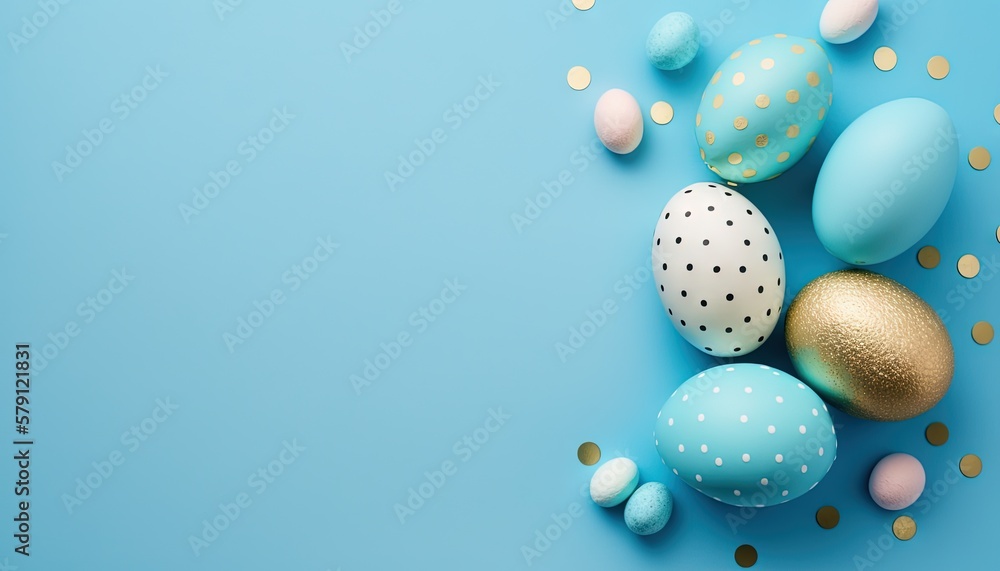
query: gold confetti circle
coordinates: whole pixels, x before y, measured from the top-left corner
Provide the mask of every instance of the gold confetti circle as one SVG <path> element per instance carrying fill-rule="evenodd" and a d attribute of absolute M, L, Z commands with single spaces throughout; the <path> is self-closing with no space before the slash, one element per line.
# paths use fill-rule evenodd
<path fill-rule="evenodd" d="M 994 112 L 994 118 L 997 123 L 1000 124 L 1000 104 L 999 104 L 995 107 Z"/>
<path fill-rule="evenodd" d="M 711 84 L 717 84 L 717 83 L 721 77 L 722 72 L 721 71 L 717 71 L 715 75 L 713 77 L 711 81 Z"/>
<path fill-rule="evenodd" d="M 942 56 L 934 56 L 927 62 L 927 70 L 930 76 L 935 79 L 938 80 L 944 79 L 950 73 L 950 65 L 947 59 Z"/>
<path fill-rule="evenodd" d="M 700 126 L 702 118 L 701 114 L 699 112 L 696 116 L 696 126 Z"/>
<path fill-rule="evenodd" d="M 941 255 L 938 249 L 933 246 L 925 246 L 918 251 L 917 256 L 918 262 L 924 269 L 933 269 L 937 267 L 941 260 Z"/>
<path fill-rule="evenodd" d="M 786 136 L 790 138 L 797 138 L 800 133 L 800 127 L 797 125 L 791 125 L 786 131 Z"/>
<path fill-rule="evenodd" d="M 768 136 L 765 134 L 761 134 L 756 137 L 755 143 L 757 147 L 762 148 L 767 146 L 768 142 Z M 1000 232 L 1000 229 L 997 230 Z"/>
<path fill-rule="evenodd" d="M 927 426 L 925 433 L 925 437 L 930 444 L 934 446 L 940 446 L 946 443 L 949 437 L 949 430 L 945 424 L 940 422 L 934 422 Z"/>
<path fill-rule="evenodd" d="M 980 475 L 982 471 L 982 461 L 976 454 L 968 454 L 963 456 L 959 465 L 962 474 L 969 478 L 974 478 Z"/>
<path fill-rule="evenodd" d="M 886 46 L 884 46 L 877 49 L 874 54 L 874 61 L 875 65 L 879 70 L 888 72 L 895 68 L 898 60 L 897 55 L 893 49 Z"/>
<path fill-rule="evenodd" d="M 583 465 L 590 466 L 594 465 L 600 460 L 601 454 L 600 448 L 594 442 L 585 442 L 578 447 L 578 459 Z"/>
<path fill-rule="evenodd" d="M 832 506 L 822 506 L 816 513 L 815 517 L 818 525 L 824 529 L 832 529 L 838 525 L 840 518 L 839 510 Z"/>
<path fill-rule="evenodd" d="M 770 106 L 770 98 L 765 94 L 760 94 L 755 99 L 755 103 L 758 108 L 764 109 Z"/>
<path fill-rule="evenodd" d="M 664 101 L 657 101 L 651 108 L 650 115 L 655 124 L 664 125 L 670 123 L 674 117 L 674 110 L 670 104 Z M 696 123 L 700 123 L 700 114 L 696 119 Z"/>
<path fill-rule="evenodd" d="M 744 117 L 740 116 L 734 120 L 734 127 L 738 130 L 743 130 L 747 128 L 748 124 L 748 120 Z"/>
<path fill-rule="evenodd" d="M 740 57 L 742 53 L 741 51 L 735 51 L 730 57 L 731 60 L 734 60 Z"/>
<path fill-rule="evenodd" d="M 749 44 L 751 46 L 760 44 L 763 41 L 760 39 L 755 39 L 749 42 Z"/>
<path fill-rule="evenodd" d="M 756 564 L 758 557 L 757 551 L 753 546 L 746 544 L 739 546 L 736 550 L 734 555 L 736 563 L 741 567 L 748 568 Z"/>
<path fill-rule="evenodd" d="M 892 526 L 893 534 L 900 540 L 907 541 L 913 538 L 917 532 L 916 523 L 911 516 L 904 516 L 897 517 Z"/>
<path fill-rule="evenodd" d="M 974 341 L 980 345 L 988 345 L 994 338 L 994 329 L 991 324 L 985 321 L 980 321 L 973 326 L 972 335 Z"/>
<path fill-rule="evenodd" d="M 591 84 L 591 75 L 588 69 L 582 66 L 575 66 L 568 71 L 567 78 L 567 82 L 572 89 L 579 91 L 586 89 Z"/>
<path fill-rule="evenodd" d="M 803 46 L 799 45 L 796 44 L 791 47 L 791 51 L 796 54 L 803 54 L 805 53 L 805 49 Z"/>
<path fill-rule="evenodd" d="M 716 95 L 713 101 L 713 108 L 717 109 L 721 107 L 722 106 L 724 102 L 724 98 L 722 94 L 717 94 L 719 95 Z"/>
<path fill-rule="evenodd" d="M 743 159 L 742 154 L 735 152 L 730 154 L 728 158 L 728 162 L 733 165 L 737 165 L 741 163 Z"/>
<path fill-rule="evenodd" d="M 966 254 L 960 258 L 957 265 L 959 273 L 964 277 L 970 279 L 974 278 L 980 273 L 980 263 L 977 257 L 971 254 Z"/>
<path fill-rule="evenodd" d="M 816 87 L 820 84 L 820 79 L 818 73 L 812 71 L 807 74 L 807 80 L 808 84 L 812 87 Z"/>
<path fill-rule="evenodd" d="M 705 136 L 706 138 L 706 142 L 710 145 L 714 144 L 715 140 L 715 136 L 713 132 L 711 131 L 707 131 Z"/>
<path fill-rule="evenodd" d="M 979 171 L 985 170 L 991 164 L 991 156 L 988 150 L 984 147 L 976 147 L 971 150 L 968 157 L 969 163 L 972 168 Z"/>
<path fill-rule="evenodd" d="M 743 72 L 738 72 L 733 76 L 732 83 L 736 86 L 742 85 L 745 81 L 746 77 Z"/>
<path fill-rule="evenodd" d="M 766 58 L 761 61 L 760 65 L 762 69 L 766 70 L 770 70 L 774 68 L 775 63 L 774 59 L 770 58 Z"/>
<path fill-rule="evenodd" d="M 1000 242 L 1000 226 L 998 226 L 996 234 L 997 241 Z"/>
<path fill-rule="evenodd" d="M 798 91 L 793 89 L 786 92 L 786 99 L 788 102 L 793 104 L 798 102 L 800 99 L 800 95 Z"/>
<path fill-rule="evenodd" d="M 818 114 L 818 118 L 819 120 L 823 120 L 825 116 L 827 109 L 824 107 L 822 107 L 819 112 Z"/>
<path fill-rule="evenodd" d="M 786 162 L 790 157 L 790 153 L 786 151 L 781 153 L 777 156 L 777 162 L 782 163 Z"/>
<path fill-rule="evenodd" d="M 746 178 L 751 178 L 757 175 L 757 171 L 753 169 L 745 169 L 742 174 Z"/>
<path fill-rule="evenodd" d="M 573 4 L 578 10 L 582 11 L 586 11 L 592 8 L 595 4 L 595 0 L 573 0 Z"/>

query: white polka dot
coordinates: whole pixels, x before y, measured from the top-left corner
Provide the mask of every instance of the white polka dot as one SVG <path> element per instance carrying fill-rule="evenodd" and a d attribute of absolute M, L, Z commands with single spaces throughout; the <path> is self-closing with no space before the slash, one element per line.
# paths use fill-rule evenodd
<path fill-rule="evenodd" d="M 804 384 L 800 383 L 797 383 L 797 387 L 801 389 L 805 389 L 806 388 Z"/>
<path fill-rule="evenodd" d="M 800 425 L 799 430 L 800 434 L 805 434 L 806 432 L 806 428 L 804 425 Z"/>
<path fill-rule="evenodd" d="M 717 457 L 715 460 L 716 467 L 717 466 L 722 466 L 723 464 L 721 457 Z"/>
<path fill-rule="evenodd" d="M 689 396 L 688 394 L 684 394 L 682 398 L 682 401 L 687 402 L 689 398 Z"/>
<path fill-rule="evenodd" d="M 741 415 L 740 418 L 741 423 L 746 423 L 748 422 L 748 418 L 747 415 Z"/>
<path fill-rule="evenodd" d="M 760 480 L 761 485 L 767 486 L 769 482 L 769 480 L 765 477 Z"/>
<path fill-rule="evenodd" d="M 679 475 L 678 470 L 675 468 L 672 470 L 675 475 Z"/>
<path fill-rule="evenodd" d="M 720 387 L 717 386 L 713 388 L 713 393 L 719 393 L 720 391 Z"/>
<path fill-rule="evenodd" d="M 752 393 L 752 388 L 748 386 L 749 387 L 745 387 L 745 392 L 749 394 L 750 393 Z"/>
<path fill-rule="evenodd" d="M 699 422 L 703 422 L 705 419 L 705 415 L 703 414 L 699 414 L 697 418 L 697 419 Z"/>
<path fill-rule="evenodd" d="M 779 395 L 775 397 L 776 402 L 779 403 L 779 404 L 784 402 L 783 397 Z"/>
<path fill-rule="evenodd" d="M 774 370 L 773 375 L 778 376 L 780 376 L 780 373 L 776 371 L 775 372 Z"/>
<path fill-rule="evenodd" d="M 706 444 L 702 444 L 700 449 L 702 453 L 707 453 L 708 449 L 707 445 Z"/>
<path fill-rule="evenodd" d="M 713 499 L 717 501 L 721 501 L 721 499 L 717 497 L 713 497 Z"/>
<path fill-rule="evenodd" d="M 836 433 L 835 427 L 831 426 L 831 433 L 835 435 Z"/>
<path fill-rule="evenodd" d="M 757 504 L 753 507 L 758 508 L 763 508 L 766 506 L 763 504 Z"/>
<path fill-rule="evenodd" d="M 818 451 L 819 456 L 823 456 L 824 454 L 824 448 L 822 447 L 820 447 Z"/>
<path fill-rule="evenodd" d="M 804 473 L 806 473 L 808 469 L 807 465 L 803 465 L 801 468 L 801 472 Z"/>
<path fill-rule="evenodd" d="M 783 456 L 782 454 L 778 454 L 775 456 L 775 460 L 778 464 L 779 463 L 783 462 Z"/>
<path fill-rule="evenodd" d="M 679 444 L 678 447 L 678 451 L 680 452 L 684 452 L 685 448 L 683 444 Z"/>
<path fill-rule="evenodd" d="M 734 490 L 734 492 L 733 492 L 735 496 L 739 497 L 741 494 L 740 490 Z"/>
<path fill-rule="evenodd" d="M 768 431 L 770 434 L 774 434 L 776 430 L 775 426 L 773 425 L 769 425 L 768 427 Z"/>
<path fill-rule="evenodd" d="M 671 418 L 668 418 L 668 426 L 672 426 L 674 424 L 674 420 L 671 416 Z"/>
<path fill-rule="evenodd" d="M 661 457 L 661 464 L 662 462 L 665 466 L 665 459 L 664 461 Z"/>
<path fill-rule="evenodd" d="M 762 364 L 760 368 L 764 370 L 770 370 L 770 367 Z"/>
<path fill-rule="evenodd" d="M 818 416 L 818 410 L 814 408 L 813 408 L 811 412 L 812 412 L 813 416 Z"/>
<path fill-rule="evenodd" d="M 824 411 L 827 411 L 828 413 L 828 409 L 824 402 L 823 407 Z"/>
<path fill-rule="evenodd" d="M 662 414 L 662 409 L 659 413 L 658 411 L 657 419 L 659 419 L 660 418 Z"/>
<path fill-rule="evenodd" d="M 784 490 L 781 495 L 784 496 L 788 496 L 789 492 L 788 490 Z"/>
<path fill-rule="evenodd" d="M 746 463 L 750 461 L 750 456 L 748 453 L 744 453 L 742 456 L 742 460 Z"/>
<path fill-rule="evenodd" d="M 729 367 L 725 369 L 727 370 L 725 371 L 729 372 L 733 372 L 735 369 L 733 367 Z"/>
<path fill-rule="evenodd" d="M 702 477 L 700 474 L 696 474 L 695 477 L 696 481 L 701 482 L 702 482 Z"/>
<path fill-rule="evenodd" d="M 658 446 L 658 439 L 656 439 L 654 444 L 656 445 L 654 446 Z"/>
<path fill-rule="evenodd" d="M 702 378 L 706 376 L 706 374 L 704 373 L 700 373 L 697 378 Z"/>

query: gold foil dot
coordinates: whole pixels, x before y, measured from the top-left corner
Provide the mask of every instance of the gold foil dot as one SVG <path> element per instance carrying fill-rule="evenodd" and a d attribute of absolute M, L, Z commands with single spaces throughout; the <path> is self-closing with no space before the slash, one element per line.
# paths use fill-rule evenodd
<path fill-rule="evenodd" d="M 757 107 L 763 109 L 767 108 L 770 104 L 770 98 L 764 94 L 760 94 L 755 99 L 755 103 Z"/>
<path fill-rule="evenodd" d="M 791 47 L 791 51 L 796 54 L 803 54 L 805 53 L 805 49 L 803 46 L 799 45 L 796 44 Z"/>
<path fill-rule="evenodd" d="M 753 169 L 745 169 L 742 174 L 743 174 L 744 178 L 749 178 L 753 177 L 757 175 L 757 171 Z"/>
<path fill-rule="evenodd" d="M 723 104 L 724 100 L 724 98 L 722 94 L 717 94 L 719 95 L 716 95 L 713 101 L 713 107 L 716 109 L 720 108 Z"/>
<path fill-rule="evenodd" d="M 831 76 L 834 72 L 833 70 L 832 63 L 829 63 L 828 61 L 828 70 Z"/>
<path fill-rule="evenodd" d="M 578 447 L 578 459 L 583 465 L 590 466 L 594 465 L 600 460 L 601 454 L 600 448 L 594 442 L 585 442 Z"/>
<path fill-rule="evenodd" d="M 929 269 L 933 269 L 937 267 L 941 260 L 941 255 L 938 249 L 933 246 L 925 246 L 918 251 L 917 255 L 918 263 L 924 268 Z"/>
<path fill-rule="evenodd" d="M 700 126 L 702 119 L 702 117 L 700 113 L 699 112 L 696 116 L 696 126 Z"/>
<path fill-rule="evenodd" d="M 733 165 L 737 165 L 741 163 L 743 159 L 742 155 L 739 153 L 733 152 L 735 153 L 730 154 L 728 158 L 728 162 Z"/>
<path fill-rule="evenodd" d="M 790 157 L 790 153 L 786 151 L 781 153 L 777 156 L 777 162 L 782 163 L 786 162 Z"/>
<path fill-rule="evenodd" d="M 825 107 L 821 108 L 818 114 L 818 118 L 819 120 L 823 120 L 827 111 Z"/>
<path fill-rule="evenodd" d="M 739 546 L 736 550 L 734 555 L 736 563 L 741 567 L 746 568 L 752 567 L 756 564 L 758 557 L 757 551 L 753 546 L 746 544 Z"/>
<path fill-rule="evenodd" d="M 985 321 L 980 321 L 973 326 L 972 335 L 974 341 L 980 345 L 988 345 L 994 338 L 994 329 L 991 324 Z"/>
<path fill-rule="evenodd" d="M 770 181 L 776 179 L 780 177 L 782 173 L 779 173 L 767 179 L 766 180 L 766 181 Z"/>
<path fill-rule="evenodd" d="M 995 107 L 994 112 L 994 118 L 997 123 L 1000 124 L 1000 104 L 999 104 Z"/>
<path fill-rule="evenodd" d="M 998 242 L 1000 242 L 1000 227 L 997 228 L 996 237 Z"/>
<path fill-rule="evenodd" d="M 828 99 L 828 105 L 831 106 L 832 106 L 833 96 L 832 92 L 831 94 L 830 92 Z"/>
<path fill-rule="evenodd" d="M 735 188 L 736 187 L 738 187 L 738 185 L 739 184 L 728 181 L 727 180 L 727 185 L 728 185 Z"/>
<path fill-rule="evenodd" d="M 578 10 L 582 11 L 586 11 L 592 8 L 595 4 L 595 0 L 573 0 L 573 4 Z"/>
<path fill-rule="evenodd" d="M 816 520 L 819 526 L 825 529 L 832 529 L 838 525 L 840 518 L 839 510 L 832 506 L 822 506 L 816 513 Z"/>
<path fill-rule="evenodd" d="M 963 456 L 959 465 L 962 474 L 969 478 L 974 478 L 980 475 L 982 471 L 982 461 L 976 454 L 968 454 Z"/>
<path fill-rule="evenodd" d="M 734 120 L 734 127 L 738 130 L 743 130 L 747 128 L 748 124 L 748 120 L 744 117 L 740 116 Z"/>
<path fill-rule="evenodd" d="M 938 80 L 944 79 L 950 73 L 950 65 L 947 59 L 942 56 L 934 56 L 927 62 L 927 70 L 930 76 L 935 79 Z"/>
<path fill-rule="evenodd" d="M 783 39 L 788 37 L 787 34 L 779 33 L 774 35 L 775 38 Z"/>
<path fill-rule="evenodd" d="M 761 134 L 756 137 L 755 143 L 757 147 L 762 148 L 767 146 L 768 142 L 768 136 L 765 134 Z"/>
<path fill-rule="evenodd" d="M 811 138 L 809 142 L 809 147 L 811 148 L 815 142 L 816 141 L 816 137 L 815 136 Z"/>
<path fill-rule="evenodd" d="M 751 41 L 748 44 L 752 46 L 760 44 L 762 40 L 760 39 L 755 39 Z"/>
<path fill-rule="evenodd" d="M 925 437 L 930 444 L 934 446 L 940 446 L 946 443 L 949 437 L 949 431 L 946 425 L 940 422 L 934 422 L 927 426 L 925 433 Z"/>
<path fill-rule="evenodd" d="M 674 117 L 674 110 L 670 104 L 664 101 L 657 101 L 651 108 L 650 115 L 655 124 L 664 125 L 670 123 Z M 700 123 L 700 115 L 696 122 Z"/>
<path fill-rule="evenodd" d="M 742 53 L 742 51 L 739 51 L 739 50 L 735 52 L 730 56 L 731 61 L 732 60 L 734 60 L 740 57 Z"/>
<path fill-rule="evenodd" d="M 721 171 L 716 167 L 711 165 L 709 167 L 711 171 L 712 171 L 718 175 L 722 175 Z"/>
<path fill-rule="evenodd" d="M 775 63 L 774 59 L 770 58 L 766 58 L 761 61 L 760 65 L 762 69 L 766 70 L 770 70 L 774 67 Z"/>
<path fill-rule="evenodd" d="M 711 84 L 717 84 L 721 77 L 722 72 L 718 71 L 713 77 L 711 81 Z"/>
<path fill-rule="evenodd" d="M 705 136 L 706 138 L 706 142 L 710 145 L 714 144 L 715 140 L 715 136 L 713 132 L 711 131 L 707 131 Z"/>
<path fill-rule="evenodd" d="M 733 76 L 732 82 L 736 87 L 743 84 L 746 78 L 744 72 L 738 72 Z"/>
<path fill-rule="evenodd" d="M 791 125 L 786 131 L 787 137 L 792 138 L 797 138 L 800 133 L 800 129 L 798 125 Z"/>
<path fill-rule="evenodd" d="M 980 271 L 980 263 L 977 257 L 971 254 L 966 254 L 960 258 L 957 265 L 960 275 L 968 279 L 976 278 Z"/>
<path fill-rule="evenodd" d="M 819 74 L 813 71 L 807 74 L 807 80 L 808 84 L 812 87 L 817 87 L 820 82 Z"/>
<path fill-rule="evenodd" d="M 591 84 L 591 75 L 588 69 L 582 66 L 575 66 L 568 71 L 567 78 L 567 82 L 572 89 L 579 91 L 586 89 Z"/>
<path fill-rule="evenodd" d="M 703 161 L 706 160 L 706 154 L 704 149 L 700 149 L 700 154 Z"/>
<path fill-rule="evenodd" d="M 882 71 L 890 71 L 895 68 L 898 60 L 897 55 L 893 49 L 889 47 L 884 46 L 877 49 L 874 54 L 874 63 L 877 68 Z"/>
<path fill-rule="evenodd" d="M 974 147 L 969 153 L 968 159 L 971 167 L 976 170 L 981 171 L 986 169 L 991 164 L 991 156 L 988 150 L 983 147 Z"/>
<path fill-rule="evenodd" d="M 894 521 L 892 526 L 893 534 L 900 540 L 907 541 L 913 538 L 917 532 L 916 524 L 912 517 L 903 515 L 905 516 L 900 516 Z"/>
<path fill-rule="evenodd" d="M 800 99 L 800 95 L 798 91 L 793 89 L 786 92 L 786 99 L 788 102 L 793 104 L 798 102 Z"/>

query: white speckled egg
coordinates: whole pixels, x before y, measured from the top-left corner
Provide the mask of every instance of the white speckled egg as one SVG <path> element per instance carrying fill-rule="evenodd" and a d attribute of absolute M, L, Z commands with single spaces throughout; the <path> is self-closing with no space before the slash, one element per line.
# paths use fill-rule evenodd
<path fill-rule="evenodd" d="M 653 274 L 661 300 L 676 329 L 690 343 L 706 353 L 717 356 L 733 356 L 749 353 L 762 345 L 774 329 L 783 306 L 785 290 L 785 268 L 781 247 L 769 222 L 753 204 L 735 190 L 711 183 L 696 183 L 675 194 L 661 213 L 654 233 L 652 249 Z"/>
<path fill-rule="evenodd" d="M 643 115 L 638 103 L 632 95 L 622 89 L 611 89 L 602 95 L 595 108 L 594 121 L 598 136 L 602 143 L 611 151 L 617 154 L 628 154 L 635 150 L 640 143 L 643 135 Z"/>
<path fill-rule="evenodd" d="M 837 442 L 832 420 L 826 406 L 816 393 L 793 376 L 768 366 L 752 364 L 734 364 L 715 367 L 690 378 L 678 388 L 663 406 L 657 417 L 654 433 L 656 447 L 665 464 L 687 484 L 718 501 L 733 505 L 763 507 L 791 501 L 814 488 L 830 469 L 836 456 Z"/>
<path fill-rule="evenodd" d="M 613 507 L 625 501 L 637 487 L 639 477 L 637 465 L 630 458 L 619 457 L 610 460 L 601 465 L 592 477 L 590 485 L 590 493 L 594 502 L 601 507 Z"/>
<path fill-rule="evenodd" d="M 844 44 L 856 40 L 872 26 L 878 14 L 878 0 L 829 0 L 823 10 L 820 21 L 820 33 L 825 41 L 835 44 Z"/>

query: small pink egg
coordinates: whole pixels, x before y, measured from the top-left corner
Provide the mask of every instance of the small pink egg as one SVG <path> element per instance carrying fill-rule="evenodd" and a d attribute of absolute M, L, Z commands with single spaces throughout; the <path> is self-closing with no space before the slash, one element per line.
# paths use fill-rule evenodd
<path fill-rule="evenodd" d="M 643 115 L 638 103 L 632 95 L 622 89 L 611 89 L 602 95 L 595 108 L 594 119 L 595 126 L 599 139 L 609 150 L 617 154 L 628 154 L 635 150 L 641 141 L 643 134 Z"/>
<path fill-rule="evenodd" d="M 926 481 L 925 472 L 921 463 L 913 456 L 903 453 L 894 453 L 885 457 L 877 463 L 871 474 L 869 482 L 869 491 L 872 498 L 880 507 L 889 510 L 902 510 L 913 504 L 923 492 Z"/>

